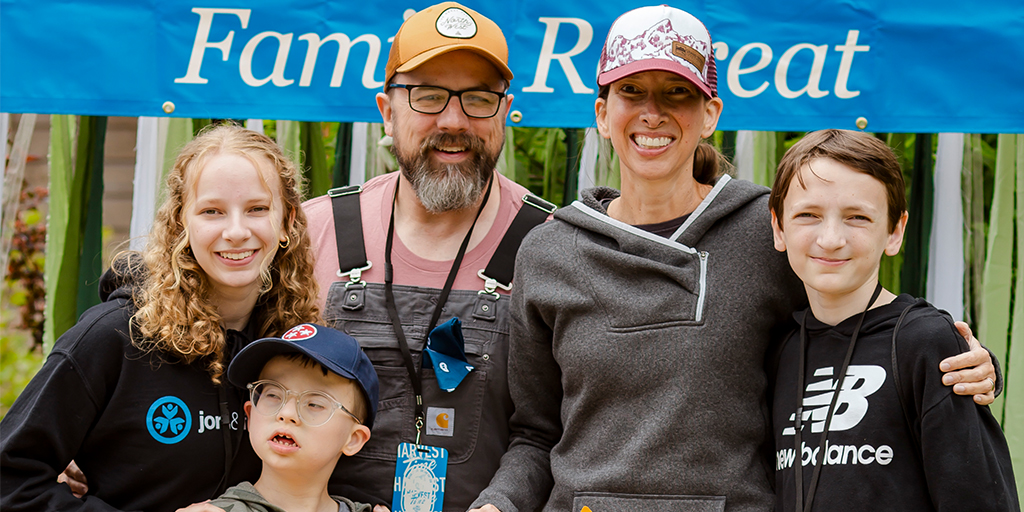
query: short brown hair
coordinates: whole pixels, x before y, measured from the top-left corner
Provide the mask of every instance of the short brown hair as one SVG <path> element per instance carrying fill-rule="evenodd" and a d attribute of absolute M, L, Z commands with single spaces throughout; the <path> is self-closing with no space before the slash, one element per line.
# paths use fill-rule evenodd
<path fill-rule="evenodd" d="M 897 158 L 890 147 L 877 138 L 867 133 L 849 130 L 828 129 L 808 133 L 785 153 L 780 163 L 769 201 L 769 206 L 779 220 L 779 227 L 782 229 L 783 203 L 795 174 L 801 186 L 805 186 L 800 168 L 818 158 L 828 158 L 875 178 L 885 186 L 888 206 L 888 229 L 890 233 L 894 231 L 907 207 L 903 175 Z"/>

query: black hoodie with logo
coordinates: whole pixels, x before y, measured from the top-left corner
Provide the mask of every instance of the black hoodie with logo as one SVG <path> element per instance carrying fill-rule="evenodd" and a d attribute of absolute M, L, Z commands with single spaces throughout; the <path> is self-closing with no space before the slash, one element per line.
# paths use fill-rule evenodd
<path fill-rule="evenodd" d="M 818 320 L 807 310 L 795 314 L 798 322 L 807 314 L 807 349 L 803 409 L 802 446 L 798 457 L 794 443 L 800 339 L 798 330 L 783 345 L 774 389 L 773 424 L 775 443 L 777 511 L 795 511 L 795 463 L 802 461 L 803 491 L 806 497 L 815 465 L 824 461 L 811 510 L 1020 510 L 1006 440 L 988 407 L 975 404 L 970 396 L 959 396 L 941 383 L 940 360 L 968 350 L 964 339 L 957 333 L 949 316 L 909 295 L 900 295 L 892 303 L 867 311 L 828 433 L 823 457 L 818 447 L 837 373 L 843 363 L 859 314 L 831 327 Z M 900 382 L 899 388 L 894 384 L 893 333 L 900 315 L 911 306 L 899 327 L 896 345 L 896 367 Z"/>
<path fill-rule="evenodd" d="M 129 320 L 133 311 L 128 287 L 111 292 L 106 301 L 86 311 L 76 325 L 59 338 L 43 366 L 0 423 L 0 506 L 5 512 L 63 510 L 143 510 L 147 512 L 169 511 L 217 496 L 229 485 L 258 477 L 261 465 L 248 440 L 242 406 L 247 398 L 245 391 L 226 384 L 222 389 L 212 382 L 203 361 L 190 365 L 140 350 L 129 341 Z M 73 496 L 68 486 L 55 480 L 73 458 L 88 478 L 89 492 L 82 500 Z M 251 334 L 230 330 L 226 332 L 227 354 L 234 354 L 251 340 Z"/>

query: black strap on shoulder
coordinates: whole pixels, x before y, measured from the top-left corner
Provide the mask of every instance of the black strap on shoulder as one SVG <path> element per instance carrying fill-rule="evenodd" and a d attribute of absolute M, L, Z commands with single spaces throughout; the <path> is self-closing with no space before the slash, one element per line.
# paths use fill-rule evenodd
<path fill-rule="evenodd" d="M 364 243 L 361 217 L 360 202 L 361 184 L 331 189 L 327 194 L 331 198 L 334 221 L 339 267 L 338 276 L 342 276 L 355 269 L 362 269 L 368 266 Z"/>
<path fill-rule="evenodd" d="M 484 272 L 485 278 L 493 278 L 506 289 L 511 285 L 513 279 L 515 258 L 523 239 L 532 228 L 544 222 L 550 214 L 554 212 L 557 206 L 535 195 L 527 193 L 523 198 L 523 204 L 497 247 Z"/>
<path fill-rule="evenodd" d="M 904 396 L 904 389 L 900 375 L 898 359 L 897 353 L 898 333 L 902 323 L 907 314 L 915 307 L 927 303 L 922 299 L 918 299 L 914 303 L 906 307 L 902 312 L 893 330 L 891 349 L 891 368 L 893 379 L 899 402 L 906 424 L 909 433 L 914 441 L 914 450 L 919 462 L 923 461 L 921 450 L 920 432 L 914 427 L 913 416 L 907 406 L 907 401 Z"/>

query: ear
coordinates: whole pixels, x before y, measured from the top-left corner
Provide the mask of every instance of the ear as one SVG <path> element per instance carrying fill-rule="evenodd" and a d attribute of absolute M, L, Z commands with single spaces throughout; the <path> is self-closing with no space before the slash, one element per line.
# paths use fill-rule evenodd
<path fill-rule="evenodd" d="M 705 116 L 704 125 L 701 134 L 701 138 L 708 138 L 712 136 L 716 130 L 718 121 L 724 105 L 720 97 L 715 97 L 705 102 Z"/>
<path fill-rule="evenodd" d="M 601 98 L 599 97 L 595 102 L 595 115 L 598 131 L 601 136 L 606 139 L 610 139 L 610 132 L 607 123 L 607 99 Z"/>
<path fill-rule="evenodd" d="M 511 106 L 514 99 L 514 96 L 511 94 L 506 94 L 505 99 L 505 115 L 501 117 L 507 117 L 508 113 L 511 112 Z"/>
<path fill-rule="evenodd" d="M 884 251 L 887 256 L 894 256 L 899 253 L 902 244 L 906 226 L 908 221 L 908 212 L 904 211 L 893 231 L 890 235 Z"/>
<path fill-rule="evenodd" d="M 385 133 L 390 136 L 393 136 L 392 129 L 392 117 L 394 113 L 390 101 L 390 97 L 383 92 L 378 92 L 375 97 L 378 108 L 381 115 Z"/>
<path fill-rule="evenodd" d="M 780 225 L 779 220 L 774 210 L 771 210 L 771 222 L 775 249 L 780 252 L 786 252 L 786 247 L 784 233 Z"/>
<path fill-rule="evenodd" d="M 359 452 L 364 445 L 370 438 L 370 429 L 364 425 L 360 424 L 355 424 L 346 443 L 342 446 L 341 453 L 347 456 L 352 456 Z"/>
<path fill-rule="evenodd" d="M 253 406 L 253 402 L 250 400 L 251 401 L 246 401 L 243 407 L 246 417 L 248 420 L 251 416 L 251 411 Z"/>

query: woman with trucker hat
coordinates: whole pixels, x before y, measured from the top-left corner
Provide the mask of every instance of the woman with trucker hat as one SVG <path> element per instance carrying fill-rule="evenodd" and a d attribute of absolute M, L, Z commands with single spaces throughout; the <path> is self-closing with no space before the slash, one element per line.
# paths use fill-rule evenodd
<path fill-rule="evenodd" d="M 699 20 L 676 7 L 656 6 L 631 10 L 613 22 L 599 64 L 596 118 L 599 133 L 610 140 L 620 161 L 622 192 L 602 187 L 584 191 L 581 200 L 555 212 L 555 220 L 533 229 L 518 252 L 512 302 L 514 321 L 509 358 L 510 390 L 515 406 L 510 447 L 495 477 L 473 506 L 505 512 L 536 510 L 766 511 L 773 509 L 771 438 L 767 422 L 765 356 L 770 340 L 787 326 L 792 312 L 806 305 L 806 295 L 783 254 L 773 249 L 766 188 L 721 175 L 718 151 L 701 140 L 713 135 L 724 104 L 717 94 L 717 75 L 710 34 Z"/>

